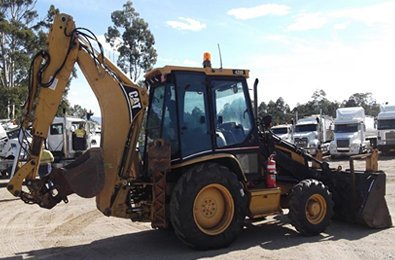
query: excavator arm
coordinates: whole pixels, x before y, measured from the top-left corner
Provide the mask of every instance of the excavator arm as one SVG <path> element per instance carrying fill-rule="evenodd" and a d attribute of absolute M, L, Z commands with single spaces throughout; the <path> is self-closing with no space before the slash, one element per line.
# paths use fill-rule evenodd
<path fill-rule="evenodd" d="M 47 40 L 48 50 L 39 52 L 34 58 L 31 68 L 29 96 L 22 113 L 22 128 L 26 129 L 29 123 L 29 119 L 34 115 L 32 130 L 33 138 L 28 161 L 17 171 L 9 182 L 7 188 L 14 196 L 19 197 L 27 203 L 36 203 L 45 208 L 51 208 L 61 201 L 67 202 L 67 195 L 75 193 L 83 197 L 96 197 L 98 209 L 107 215 L 131 218 L 126 201 L 130 192 L 129 183 L 139 177 L 139 156 L 135 148 L 143 118 L 143 114 L 148 104 L 148 97 L 146 89 L 138 87 L 119 69 L 101 53 L 94 50 L 91 41 L 96 40 L 95 35 L 87 33 L 82 29 L 76 27 L 72 17 L 65 14 L 59 14 L 55 18 Z M 72 163 L 61 169 L 54 169 L 48 176 L 41 179 L 36 178 L 42 149 L 44 141 L 47 137 L 49 128 L 52 123 L 71 73 L 76 63 L 80 68 L 97 98 L 102 113 L 102 129 L 101 148 L 91 149 Z M 29 191 L 22 191 L 22 185 L 25 180 Z"/>

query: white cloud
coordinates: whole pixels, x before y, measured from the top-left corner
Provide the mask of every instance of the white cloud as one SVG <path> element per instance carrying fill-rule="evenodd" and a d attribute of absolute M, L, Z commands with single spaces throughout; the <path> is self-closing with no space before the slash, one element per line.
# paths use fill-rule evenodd
<path fill-rule="evenodd" d="M 179 65 L 180 63 L 181 62 L 177 59 L 169 58 L 164 58 L 158 57 L 157 62 L 155 65 L 155 67 L 161 67 L 169 65 Z"/>
<path fill-rule="evenodd" d="M 179 21 L 180 20 L 183 22 L 177 21 L 168 21 L 164 23 L 176 29 L 183 30 L 199 31 L 200 30 L 206 28 L 206 24 L 201 23 L 198 21 L 194 20 L 190 18 L 179 17 Z"/>
<path fill-rule="evenodd" d="M 291 7 L 285 5 L 271 4 L 264 4 L 266 5 L 255 6 L 257 7 L 245 8 L 239 8 L 233 9 L 227 12 L 228 15 L 233 16 L 237 19 L 244 20 L 250 19 L 258 17 L 270 15 L 270 14 L 275 15 L 285 15 L 289 13 L 291 8 Z"/>
<path fill-rule="evenodd" d="M 308 102 L 316 89 L 323 89 L 326 93 L 329 100 L 342 102 L 355 93 L 364 93 L 371 92 L 378 103 L 389 102 L 393 103 L 393 97 L 395 93 L 392 89 L 395 84 L 395 76 L 393 72 L 393 60 L 395 60 L 395 52 L 393 48 L 395 41 L 394 37 L 389 33 L 369 42 L 362 43 L 357 46 L 349 46 L 338 43 L 317 41 L 306 43 L 293 39 L 295 44 L 290 47 L 292 53 L 279 55 L 263 55 L 251 57 L 250 64 L 246 67 L 251 68 L 249 85 L 258 76 L 262 88 L 274 90 L 275 91 L 259 91 L 259 102 L 268 102 L 283 97 L 286 103 L 290 105 L 291 109 L 298 103 Z"/>
<path fill-rule="evenodd" d="M 351 22 L 350 21 L 346 21 L 346 22 L 339 24 L 335 24 L 333 28 L 336 30 L 344 30 L 349 26 Z"/>
<path fill-rule="evenodd" d="M 111 45 L 110 44 L 106 42 L 105 37 L 104 35 L 100 35 L 96 37 L 98 38 L 98 40 L 102 46 L 105 56 L 113 62 L 116 62 L 119 56 L 119 52 L 115 49 L 117 48 L 111 47 Z M 98 51 L 99 51 L 99 49 L 96 43 L 92 42 L 94 48 Z M 116 40 L 116 44 L 122 43 L 120 38 Z"/>
<path fill-rule="evenodd" d="M 341 18 L 350 18 L 361 21 L 370 26 L 376 23 L 395 24 L 394 14 L 395 12 L 395 2 L 387 2 L 366 7 L 346 10 L 335 12 L 330 13 L 330 16 Z"/>
<path fill-rule="evenodd" d="M 292 41 L 287 37 L 283 35 L 270 35 L 264 38 L 270 41 L 278 42 L 288 45 L 292 45 L 295 43 Z"/>
<path fill-rule="evenodd" d="M 314 29 L 318 29 L 324 26 L 328 21 L 328 19 L 320 13 L 316 13 L 310 14 L 303 12 L 294 17 L 296 21 L 293 24 L 289 25 L 286 29 L 286 31 L 302 31 Z"/>
<path fill-rule="evenodd" d="M 185 59 L 183 62 L 184 65 L 194 66 L 201 65 L 201 63 L 194 61 L 192 61 Z"/>
<path fill-rule="evenodd" d="M 160 62 L 169 63 L 179 63 L 179 61 L 177 60 L 175 60 L 171 58 L 164 58 L 158 57 L 158 61 Z"/>

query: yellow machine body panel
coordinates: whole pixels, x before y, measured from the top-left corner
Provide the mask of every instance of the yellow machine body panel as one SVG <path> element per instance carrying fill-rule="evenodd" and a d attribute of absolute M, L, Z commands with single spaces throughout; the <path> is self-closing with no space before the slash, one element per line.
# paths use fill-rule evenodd
<path fill-rule="evenodd" d="M 256 189 L 250 190 L 249 216 L 252 218 L 257 218 L 275 214 L 276 213 L 281 213 L 282 211 L 280 204 L 281 188 L 272 188 L 270 189 Z"/>
<path fill-rule="evenodd" d="M 249 78 L 249 70 L 241 69 L 231 69 L 213 68 L 209 67 L 201 68 L 193 67 L 171 66 L 166 66 L 161 68 L 157 68 L 145 74 L 146 81 L 156 82 L 154 81 L 164 82 L 166 79 L 166 75 L 170 74 L 173 71 L 187 71 L 200 72 L 210 76 L 217 76 L 242 77 Z"/>
<path fill-rule="evenodd" d="M 122 217 L 131 217 L 126 214 L 127 205 L 123 203 L 122 209 L 114 201 L 125 201 L 128 194 L 128 188 L 120 189 L 132 180 L 137 178 L 139 174 L 139 164 L 136 145 L 145 109 L 148 104 L 148 97 L 146 89 L 138 87 L 119 69 L 101 54 L 95 51 L 79 34 L 72 17 L 66 14 L 61 14 L 56 16 L 48 38 L 48 50 L 43 52 L 43 58 L 36 60 L 33 73 L 32 93 L 23 112 L 24 115 L 22 125 L 26 125 L 32 109 L 33 100 L 37 94 L 38 101 L 35 110 L 35 118 L 33 122 L 33 137 L 30 160 L 13 176 L 8 185 L 8 190 L 17 197 L 23 194 L 24 200 L 34 202 L 49 208 L 52 207 L 67 195 L 74 192 L 82 196 L 97 196 L 97 208 L 107 215 L 118 214 Z M 22 181 L 27 178 L 34 181 L 38 168 L 42 146 L 59 105 L 68 80 L 76 63 L 78 64 L 97 98 L 101 111 L 102 116 L 101 151 L 95 153 L 96 166 L 103 165 L 103 169 L 98 169 L 96 174 L 93 168 L 86 168 L 92 165 L 92 160 L 85 158 L 78 160 L 73 164 L 74 168 L 69 167 L 61 170 L 64 172 L 51 180 L 54 184 L 59 183 L 58 190 L 65 192 L 53 201 L 48 195 L 42 195 L 37 191 L 38 187 L 29 187 L 30 193 L 22 192 Z M 43 60 L 49 63 L 45 69 L 39 67 Z M 99 181 L 100 185 L 88 182 Z M 88 193 L 84 190 L 92 189 Z M 37 87 L 41 88 L 39 93 Z"/>

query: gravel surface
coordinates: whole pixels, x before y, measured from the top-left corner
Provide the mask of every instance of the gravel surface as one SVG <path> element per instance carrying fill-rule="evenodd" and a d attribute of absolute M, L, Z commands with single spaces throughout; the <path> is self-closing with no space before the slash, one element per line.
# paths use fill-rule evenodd
<path fill-rule="evenodd" d="M 5 188 L 0 187 L 0 231 L 2 243 L 0 250 L 0 258 L 13 259 L 114 259 L 235 259 L 306 259 L 395 259 L 395 248 L 392 243 L 395 238 L 395 232 L 394 228 L 382 229 L 372 229 L 348 224 L 334 220 L 324 233 L 313 237 L 300 236 L 290 224 L 286 215 L 270 217 L 260 223 L 247 223 L 244 231 L 238 239 L 232 245 L 225 249 L 206 251 L 198 251 L 183 245 L 172 231 L 152 230 L 149 223 L 133 223 L 129 220 L 106 217 L 96 209 L 95 199 L 84 199 L 74 195 L 70 196 L 68 204 L 61 203 L 52 210 L 41 209 L 36 205 L 27 205 L 7 192 Z M 380 156 L 379 169 L 387 173 L 386 199 L 392 216 L 394 216 L 395 204 L 395 156 Z M 332 161 L 328 158 L 331 168 L 340 165 L 345 169 L 349 168 L 348 161 L 341 159 Z M 364 169 L 364 161 L 356 161 L 356 169 Z"/>

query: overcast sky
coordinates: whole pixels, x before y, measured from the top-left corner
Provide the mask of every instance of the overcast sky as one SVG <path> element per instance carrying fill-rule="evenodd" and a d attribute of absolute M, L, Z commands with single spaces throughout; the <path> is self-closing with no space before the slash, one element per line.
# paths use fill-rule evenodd
<path fill-rule="evenodd" d="M 301 1 L 297 0 L 279 1 L 219 1 L 142 0 L 133 2 L 135 9 L 145 21 L 149 23 L 149 28 L 155 37 L 158 61 L 155 67 L 161 67 L 167 65 L 190 66 L 201 67 L 204 52 L 208 51 L 212 53 L 212 62 L 214 67 L 219 67 L 217 44 L 220 43 L 224 68 L 250 69 L 250 88 L 256 78 L 260 79 L 258 102 L 276 101 L 281 96 L 292 108 L 297 104 L 309 101 L 314 91 L 321 88 L 325 91 L 329 100 L 340 102 L 349 98 L 352 94 L 371 92 L 378 103 L 388 102 L 395 105 L 395 65 L 395 1 L 338 0 L 324 1 Z M 110 1 L 100 0 L 38 0 L 37 8 L 42 18 L 52 3 L 63 12 L 73 16 L 78 27 L 85 27 L 93 31 L 104 42 L 103 35 L 112 24 L 110 17 L 112 11 L 121 10 L 126 1 L 114 0 Z M 95 98 L 83 76 L 79 73 L 79 79 L 73 82 L 69 96 L 70 102 L 92 110 L 97 117 L 101 115 Z M 106 56 L 113 57 L 114 53 L 108 50 Z"/>

